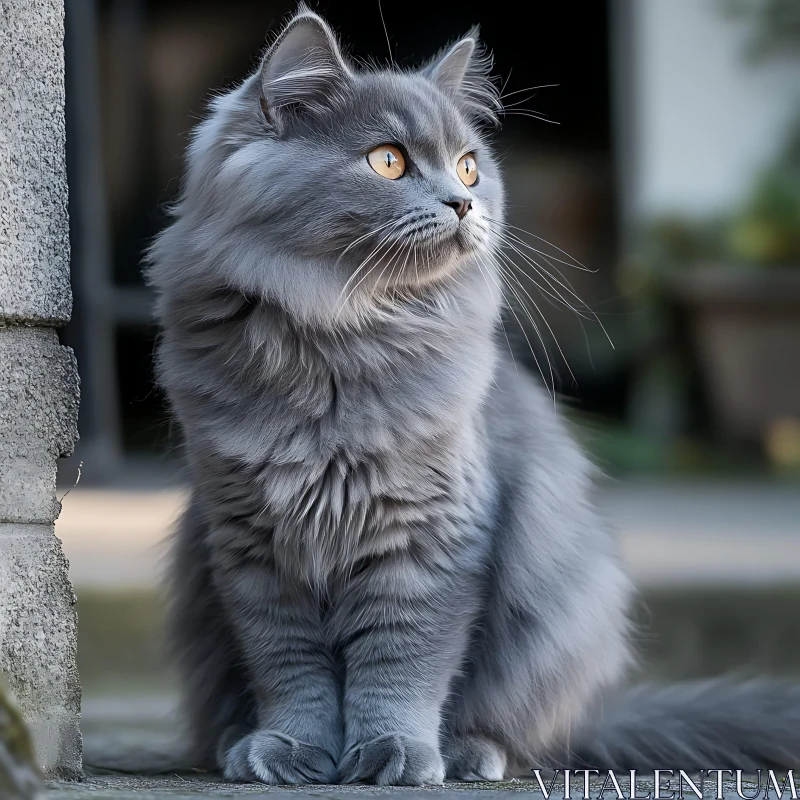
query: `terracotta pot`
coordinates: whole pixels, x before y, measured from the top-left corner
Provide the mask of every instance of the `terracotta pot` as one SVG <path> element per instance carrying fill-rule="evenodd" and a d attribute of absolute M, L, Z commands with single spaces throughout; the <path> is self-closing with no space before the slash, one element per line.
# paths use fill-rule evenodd
<path fill-rule="evenodd" d="M 731 268 L 705 267 L 675 277 L 673 288 L 688 310 L 709 397 L 720 431 L 727 436 L 740 439 L 761 440 L 774 422 L 785 419 L 800 420 L 800 264 L 798 267 L 746 272 Z"/>

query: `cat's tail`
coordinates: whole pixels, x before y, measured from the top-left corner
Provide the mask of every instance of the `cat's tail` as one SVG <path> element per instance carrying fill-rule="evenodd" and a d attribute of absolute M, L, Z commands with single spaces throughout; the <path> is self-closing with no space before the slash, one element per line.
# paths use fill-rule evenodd
<path fill-rule="evenodd" d="M 607 770 L 702 769 L 797 769 L 800 765 L 800 686 L 763 680 L 735 683 L 724 679 L 662 686 L 643 685 L 627 691 L 592 714 L 561 756 L 554 754 L 559 766 Z"/>

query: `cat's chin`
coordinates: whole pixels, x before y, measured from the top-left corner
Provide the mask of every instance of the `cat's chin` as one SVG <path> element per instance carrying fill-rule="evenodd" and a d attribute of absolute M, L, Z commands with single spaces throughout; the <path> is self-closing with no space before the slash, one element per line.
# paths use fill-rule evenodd
<path fill-rule="evenodd" d="M 469 256 L 455 256 L 449 260 L 432 265 L 427 266 L 425 270 L 420 270 L 400 277 L 384 290 L 387 294 L 391 295 L 396 292 L 403 295 L 421 298 L 433 291 L 445 288 L 467 269 L 472 260 Z"/>
<path fill-rule="evenodd" d="M 483 248 L 467 235 L 459 231 L 446 240 L 418 247 L 416 260 L 410 258 L 403 268 L 384 289 L 404 291 L 408 292 L 423 291 L 440 284 L 457 275 L 482 252 Z"/>

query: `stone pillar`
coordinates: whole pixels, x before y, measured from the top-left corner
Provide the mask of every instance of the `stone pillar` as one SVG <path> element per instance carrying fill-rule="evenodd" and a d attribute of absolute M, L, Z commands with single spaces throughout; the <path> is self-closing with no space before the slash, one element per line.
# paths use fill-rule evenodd
<path fill-rule="evenodd" d="M 49 776 L 76 778 L 81 776 L 80 687 L 76 667 L 76 624 L 75 601 L 61 544 L 54 534 L 54 521 L 60 509 L 56 493 L 56 459 L 70 453 L 77 437 L 78 377 L 73 351 L 60 345 L 56 327 L 68 322 L 71 312 L 64 111 L 63 0 L 0 0 L 0 665 L 30 727 L 41 766 Z"/>

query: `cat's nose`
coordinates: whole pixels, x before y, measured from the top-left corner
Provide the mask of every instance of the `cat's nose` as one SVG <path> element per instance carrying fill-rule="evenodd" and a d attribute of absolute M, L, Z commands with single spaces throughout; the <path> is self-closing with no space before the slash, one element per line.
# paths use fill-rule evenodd
<path fill-rule="evenodd" d="M 445 200 L 444 204 L 454 209 L 460 221 L 464 217 L 472 207 L 472 203 L 471 199 L 461 198 L 454 198 L 449 200 Z"/>

